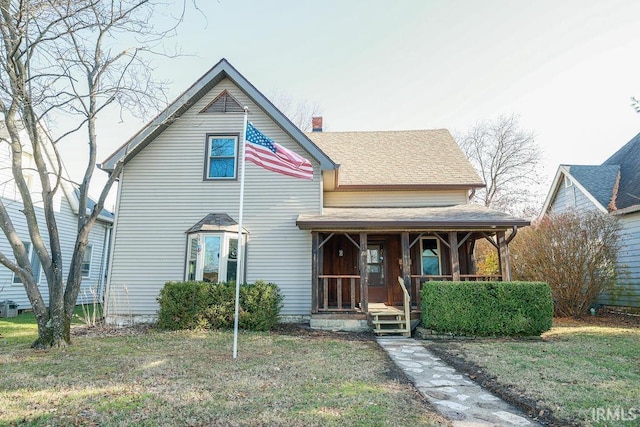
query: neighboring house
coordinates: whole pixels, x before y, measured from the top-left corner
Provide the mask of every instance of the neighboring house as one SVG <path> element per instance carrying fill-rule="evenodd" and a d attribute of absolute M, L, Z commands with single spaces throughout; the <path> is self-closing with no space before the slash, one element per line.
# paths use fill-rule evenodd
<path fill-rule="evenodd" d="M 0 125 L 0 197 L 20 237 L 28 249 L 32 265 L 44 300 L 47 305 L 49 296 L 46 278 L 38 258 L 31 244 L 26 220 L 22 210 L 23 206 L 21 197 L 13 179 L 11 171 L 11 149 L 7 142 L 8 136 L 5 126 Z M 88 245 L 83 262 L 82 271 L 83 278 L 78 302 L 93 302 L 91 291 L 100 293 L 105 283 L 105 271 L 110 233 L 114 218 L 113 213 L 103 210 L 91 232 Z M 79 205 L 77 190 L 67 181 L 63 181 L 54 198 L 57 225 L 60 236 L 63 259 L 63 275 L 67 273 L 77 234 L 77 219 Z M 42 187 L 34 164 L 30 143 L 23 143 L 23 166 L 34 204 L 42 236 L 48 247 L 48 241 L 41 195 Z M 29 309 L 31 306 L 20 278 L 7 268 L 0 264 L 0 301 L 11 300 L 19 304 L 18 310 Z M 14 259 L 12 249 L 4 233 L 0 232 L 0 251 L 10 259 Z M 20 134 L 24 141 L 28 141 L 28 135 L 24 132 Z M 89 210 L 93 207 L 93 201 L 89 201 Z"/>
<path fill-rule="evenodd" d="M 495 278 L 509 279 L 508 242 L 518 228 L 527 225 L 528 221 L 469 203 L 469 194 L 484 185 L 447 130 L 323 133 L 318 118 L 314 119 L 316 132 L 305 134 L 296 127 L 224 58 L 189 88 L 161 114 L 104 161 L 100 167 L 108 173 L 123 161 L 118 195 L 108 285 L 112 303 L 109 314 L 114 318 L 129 314 L 149 319 L 156 317 L 158 295 L 165 282 L 191 279 L 215 281 L 235 281 L 239 201 L 238 156 L 243 138 L 243 107 L 248 106 L 249 121 L 268 137 L 312 162 L 314 174 L 312 180 L 302 180 L 274 173 L 250 163 L 246 164 L 243 232 L 247 243 L 241 281 L 252 282 L 261 279 L 278 284 L 285 296 L 283 316 L 307 316 L 338 312 L 356 317 L 368 313 L 369 304 L 402 305 L 404 296 L 397 277 L 403 278 L 411 294 L 413 308 L 419 308 L 419 288 L 424 281 L 433 279 L 478 280 L 471 257 L 476 239 L 491 239 L 501 255 L 502 274 Z"/>
<path fill-rule="evenodd" d="M 623 273 L 614 292 L 603 295 L 600 299 L 601 303 L 624 306 L 640 307 L 640 133 L 600 165 L 560 165 L 553 181 L 542 210 L 543 214 L 566 211 L 573 209 L 579 211 L 595 210 L 613 215 L 620 221 L 622 227 L 621 238 L 621 248 L 618 254 L 618 263 Z"/>

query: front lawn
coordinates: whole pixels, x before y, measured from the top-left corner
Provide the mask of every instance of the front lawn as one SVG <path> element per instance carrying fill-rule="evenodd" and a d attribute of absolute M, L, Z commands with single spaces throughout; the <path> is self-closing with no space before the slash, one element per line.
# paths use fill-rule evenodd
<path fill-rule="evenodd" d="M 154 425 L 337 425 L 440 425 L 446 422 L 431 410 L 413 387 L 404 378 L 374 341 L 343 334 L 312 333 L 302 330 L 291 333 L 242 333 L 239 340 L 239 357 L 235 361 L 231 357 L 233 336 L 230 332 L 163 332 L 151 330 L 133 334 L 126 330 L 112 336 L 76 335 L 72 346 L 63 350 L 35 351 L 27 347 L 36 337 L 35 326 L 27 313 L 16 318 L 0 320 L 0 425 Z"/>
<path fill-rule="evenodd" d="M 625 321 L 612 316 L 609 321 L 589 318 L 582 322 L 570 320 L 555 320 L 552 330 L 544 334 L 541 341 L 495 340 L 460 341 L 427 344 L 446 359 L 450 355 L 452 363 L 472 362 L 463 368 L 473 377 L 488 378 L 492 387 L 512 397 L 535 404 L 539 411 L 550 409 L 555 417 L 580 425 L 608 426 L 633 425 L 640 423 L 640 323 L 637 318 L 629 318 Z"/>

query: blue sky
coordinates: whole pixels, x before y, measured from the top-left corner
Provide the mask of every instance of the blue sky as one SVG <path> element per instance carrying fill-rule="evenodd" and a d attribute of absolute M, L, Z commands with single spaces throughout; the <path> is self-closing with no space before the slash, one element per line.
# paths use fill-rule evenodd
<path fill-rule="evenodd" d="M 545 191 L 559 163 L 599 164 L 640 131 L 640 115 L 630 107 L 630 96 L 640 96 L 640 2 L 631 0 L 533 1 L 433 1 L 425 0 L 381 1 L 293 1 L 222 0 L 198 2 L 200 12 L 190 8 L 176 38 L 170 41 L 190 56 L 155 61 L 157 77 L 171 81 L 171 99 L 177 96 L 224 56 L 264 94 L 282 93 L 320 105 L 328 131 L 450 128 L 451 132 L 463 132 L 480 120 L 494 118 L 502 114 L 519 114 L 521 127 L 536 133 L 536 140 L 545 154 Z M 132 118 L 110 121 L 106 116 L 99 135 L 101 161 L 141 127 L 142 123 Z"/>

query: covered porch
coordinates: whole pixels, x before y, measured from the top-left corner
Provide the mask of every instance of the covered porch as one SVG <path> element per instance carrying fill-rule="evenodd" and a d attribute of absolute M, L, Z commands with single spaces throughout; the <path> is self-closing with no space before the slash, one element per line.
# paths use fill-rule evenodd
<path fill-rule="evenodd" d="M 476 205 L 420 208 L 325 208 L 323 215 L 301 215 L 297 222 L 298 228 L 311 230 L 312 239 L 312 314 L 368 314 L 379 311 L 380 307 L 396 307 L 403 311 L 419 312 L 421 305 L 421 290 L 424 283 L 431 280 L 477 281 L 482 280 L 511 280 L 509 257 L 509 242 L 515 237 L 518 227 L 529 225 L 527 221 Z M 475 244 L 479 240 L 488 240 L 498 253 L 500 273 L 494 276 L 477 275 L 473 256 Z"/>

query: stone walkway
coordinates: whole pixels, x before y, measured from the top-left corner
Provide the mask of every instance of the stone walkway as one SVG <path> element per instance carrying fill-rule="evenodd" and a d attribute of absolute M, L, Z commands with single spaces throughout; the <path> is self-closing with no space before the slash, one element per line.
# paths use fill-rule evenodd
<path fill-rule="evenodd" d="M 495 396 L 452 368 L 430 352 L 417 341 L 411 338 L 395 337 L 378 337 L 377 342 L 390 356 L 396 365 L 403 370 L 416 387 L 436 409 L 440 413 L 451 421 L 454 426 L 535 426 L 540 425 L 529 418 L 522 412 Z"/>

